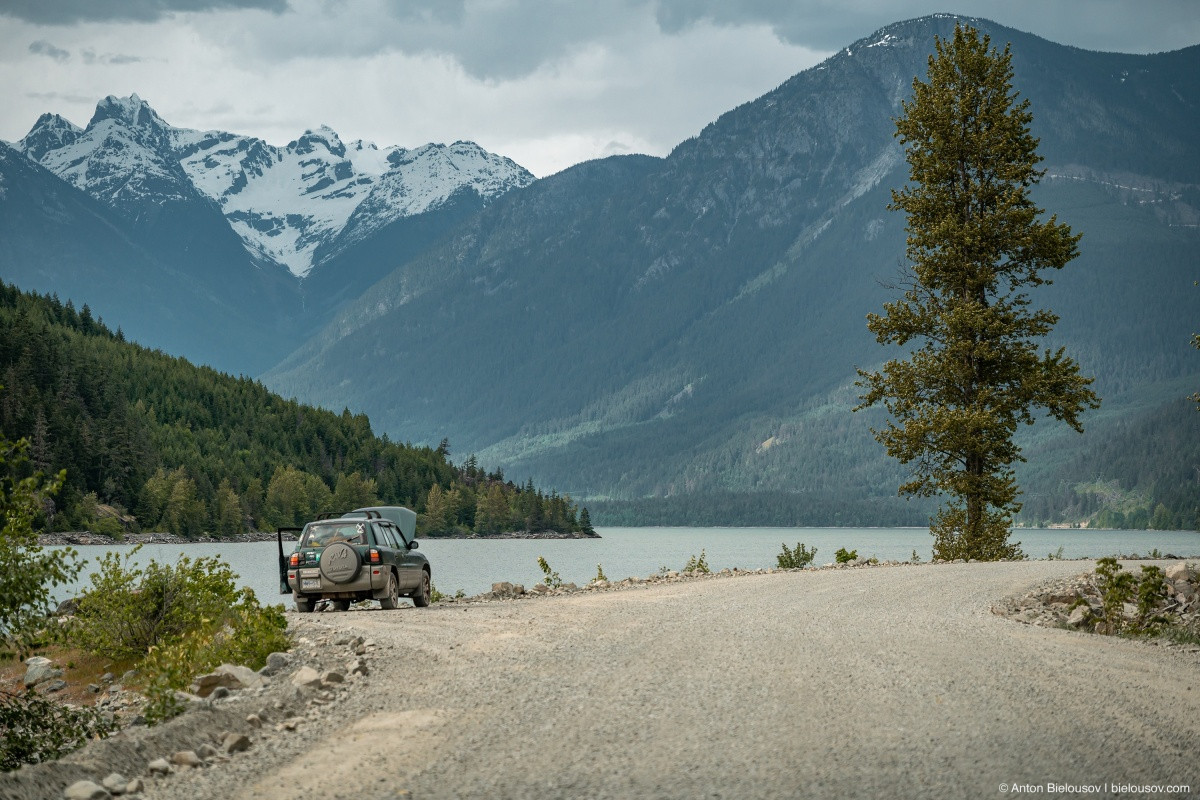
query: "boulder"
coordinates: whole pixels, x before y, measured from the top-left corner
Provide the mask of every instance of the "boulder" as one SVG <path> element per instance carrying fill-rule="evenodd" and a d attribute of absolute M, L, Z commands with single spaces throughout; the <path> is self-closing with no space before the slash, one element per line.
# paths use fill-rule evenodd
<path fill-rule="evenodd" d="M 129 780 L 118 773 L 114 772 L 108 775 L 102 782 L 104 788 L 114 795 L 120 795 L 128 792 Z"/>
<path fill-rule="evenodd" d="M 1190 580 L 1193 576 L 1186 562 L 1179 562 L 1165 568 L 1164 575 L 1168 581 L 1185 581 Z"/>
<path fill-rule="evenodd" d="M 148 773 L 152 775 L 167 775 L 171 773 L 172 769 L 168 761 L 163 758 L 159 758 L 153 760 L 148 763 L 147 768 Z"/>
<path fill-rule="evenodd" d="M 211 744 L 205 743 L 198 748 L 197 753 L 201 759 L 206 761 L 210 760 L 219 753 L 218 749 Z"/>
<path fill-rule="evenodd" d="M 198 767 L 203 766 L 204 762 L 196 752 L 191 750 L 177 751 L 170 759 L 172 764 L 185 767 Z"/>
<path fill-rule="evenodd" d="M 268 677 L 273 676 L 286 669 L 292 662 L 292 658 L 288 653 L 274 652 L 268 655 L 265 665 L 258 671 L 261 676 Z"/>
<path fill-rule="evenodd" d="M 307 666 L 303 666 L 291 677 L 291 683 L 295 686 L 303 688 L 318 688 L 321 684 L 321 675 L 314 668 Z"/>
<path fill-rule="evenodd" d="M 61 691 L 67 687 L 67 682 L 61 679 L 55 679 L 46 684 L 45 693 L 51 693 Z"/>
<path fill-rule="evenodd" d="M 264 677 L 248 667 L 230 664 L 222 664 L 211 673 L 196 677 L 191 686 L 192 692 L 201 697 L 208 697 L 218 685 L 230 689 L 241 689 L 258 688 L 265 685 Z"/>
<path fill-rule="evenodd" d="M 61 617 L 74 615 L 78 612 L 79 602 L 79 598 L 69 598 L 58 604 L 54 615 Z"/>
<path fill-rule="evenodd" d="M 249 737 L 244 734 L 236 733 L 229 733 L 225 737 L 222 743 L 222 750 L 227 753 L 243 752 L 249 749 L 251 745 Z"/>
<path fill-rule="evenodd" d="M 24 680 L 25 687 L 32 687 L 47 681 L 62 677 L 63 671 L 54 667 L 53 662 L 46 657 L 35 656 L 27 659 L 25 663 L 27 668 Z"/>
<path fill-rule="evenodd" d="M 333 670 L 325 671 L 321 676 L 321 681 L 322 685 L 339 684 L 345 682 L 345 676 L 340 672 Z"/>
<path fill-rule="evenodd" d="M 108 800 L 111 796 L 108 790 L 101 786 L 91 781 L 85 780 L 80 780 L 70 785 L 64 792 L 64 797 L 67 800 Z"/>
<path fill-rule="evenodd" d="M 126 785 L 126 794 L 135 794 L 143 792 L 145 788 L 144 783 L 141 778 L 135 778 Z"/>
<path fill-rule="evenodd" d="M 1084 605 L 1080 605 L 1071 612 L 1067 618 L 1067 623 L 1074 627 L 1078 627 L 1086 622 L 1090 614 L 1090 610 L 1088 606 Z"/>
<path fill-rule="evenodd" d="M 251 714 L 246 717 L 246 721 L 252 728 L 259 729 L 262 727 L 263 721 L 259 714 Z"/>

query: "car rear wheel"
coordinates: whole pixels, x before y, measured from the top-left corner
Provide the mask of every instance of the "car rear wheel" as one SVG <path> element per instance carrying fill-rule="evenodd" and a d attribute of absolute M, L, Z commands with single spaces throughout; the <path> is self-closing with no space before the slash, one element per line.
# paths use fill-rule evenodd
<path fill-rule="evenodd" d="M 380 599 L 381 608 L 385 610 L 389 610 L 397 608 L 399 604 L 399 591 L 398 586 L 394 572 L 388 572 L 388 579 L 387 592 L 386 596 Z"/>
<path fill-rule="evenodd" d="M 430 605 L 431 599 L 431 580 L 430 573 L 423 569 L 420 587 L 412 596 L 415 607 L 426 607 Z"/>
<path fill-rule="evenodd" d="M 309 598 L 297 596 L 295 599 L 295 607 L 298 613 L 309 613 L 313 611 L 313 603 Z"/>

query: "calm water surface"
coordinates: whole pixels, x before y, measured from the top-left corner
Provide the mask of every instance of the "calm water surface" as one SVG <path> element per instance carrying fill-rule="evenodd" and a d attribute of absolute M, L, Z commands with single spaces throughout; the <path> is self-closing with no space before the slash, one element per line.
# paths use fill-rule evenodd
<path fill-rule="evenodd" d="M 492 582 L 509 581 L 530 587 L 543 578 L 536 559 L 543 556 L 564 581 L 582 585 L 595 577 L 600 564 L 609 580 L 654 574 L 664 567 L 679 571 L 690 557 L 704 551 L 711 570 L 736 567 L 746 569 L 774 567 L 783 542 L 793 548 L 799 541 L 817 550 L 816 565 L 833 562 L 836 550 L 843 547 L 880 560 L 908 560 L 915 549 L 922 560 L 930 559 L 932 539 L 927 528 L 666 528 L 599 528 L 600 539 L 572 540 L 420 540 L 420 550 L 430 559 L 435 587 L 449 596 L 461 589 L 468 596 L 490 590 Z M 1065 558 L 1096 557 L 1118 553 L 1146 554 L 1153 549 L 1181 556 L 1200 556 L 1200 533 L 1192 531 L 1094 531 L 1063 529 L 1021 529 L 1012 535 L 1031 558 L 1043 558 L 1062 547 Z M 264 603 L 290 602 L 290 597 L 278 594 L 276 547 L 274 542 L 218 544 L 147 545 L 136 555 L 138 564 L 154 560 L 173 563 L 181 554 L 191 557 L 221 556 Z M 104 552 L 129 552 L 131 546 L 75 548 L 89 561 L 80 586 L 88 586 L 86 574 Z M 295 544 L 284 542 L 285 553 L 290 553 Z M 58 592 L 65 598 L 76 586 Z"/>

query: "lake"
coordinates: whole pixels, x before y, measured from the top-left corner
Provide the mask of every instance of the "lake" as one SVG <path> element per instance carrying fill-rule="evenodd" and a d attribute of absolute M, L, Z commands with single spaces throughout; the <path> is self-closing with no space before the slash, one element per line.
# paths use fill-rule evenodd
<path fill-rule="evenodd" d="M 931 557 L 932 538 L 927 528 L 707 528 L 659 527 L 655 528 L 598 528 L 601 539 L 555 540 L 498 539 L 494 540 L 421 539 L 420 550 L 430 559 L 435 587 L 448 596 L 461 589 L 468 596 L 491 590 L 492 582 L 509 581 L 530 587 L 543 578 L 536 559 L 543 556 L 564 581 L 582 585 L 596 577 L 598 564 L 610 580 L 655 574 L 663 567 L 679 571 L 690 557 L 704 550 L 710 569 L 774 567 L 783 543 L 793 548 L 799 541 L 817 550 L 816 565 L 832 562 L 837 549 L 857 550 L 860 557 L 907 561 L 915 550 L 924 562 Z M 1192 531 L 1145 531 L 1054 529 L 1019 529 L 1012 534 L 1031 558 L 1043 558 L 1062 547 L 1064 558 L 1099 557 L 1119 553 L 1144 555 L 1153 549 L 1181 556 L 1200 556 L 1200 533 Z M 192 558 L 219 555 L 263 603 L 291 602 L 289 597 L 278 594 L 276 542 L 145 545 L 136 561 L 174 562 L 181 553 Z M 131 545 L 78 548 L 83 558 L 96 559 L 105 552 L 127 552 Z M 87 583 L 86 575 L 79 586 L 62 588 L 56 594 L 63 598 Z M 295 544 L 284 542 L 285 553 L 290 553 Z"/>

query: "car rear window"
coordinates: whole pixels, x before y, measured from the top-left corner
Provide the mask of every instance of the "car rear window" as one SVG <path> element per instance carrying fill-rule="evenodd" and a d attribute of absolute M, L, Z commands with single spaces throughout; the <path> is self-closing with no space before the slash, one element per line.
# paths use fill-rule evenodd
<path fill-rule="evenodd" d="M 365 522 L 346 522 L 338 520 L 325 523 L 310 523 L 304 532 L 301 547 L 314 548 L 322 548 L 338 542 L 347 542 L 351 544 L 365 544 Z"/>

